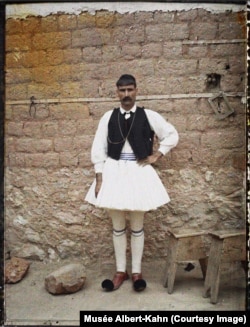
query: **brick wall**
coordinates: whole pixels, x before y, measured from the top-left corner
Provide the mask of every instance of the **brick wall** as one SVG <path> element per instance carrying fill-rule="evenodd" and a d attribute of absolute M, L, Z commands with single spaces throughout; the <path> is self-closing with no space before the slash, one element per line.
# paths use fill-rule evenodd
<path fill-rule="evenodd" d="M 6 24 L 6 97 L 5 120 L 5 224 L 6 254 L 38 260 L 51 261 L 78 257 L 86 264 L 97 261 L 113 260 L 113 248 L 110 221 L 103 210 L 97 209 L 84 202 L 84 197 L 94 177 L 94 171 L 90 159 L 90 149 L 98 122 L 103 113 L 117 105 L 115 82 L 122 73 L 132 73 L 137 79 L 139 91 L 138 103 L 159 112 L 169 121 L 175 125 L 180 135 L 180 141 L 177 147 L 157 164 L 156 168 L 171 197 L 170 203 L 156 211 L 147 213 L 145 223 L 145 260 L 166 256 L 166 228 L 206 230 L 244 227 L 245 121 L 244 93 L 245 89 L 245 12 L 227 12 L 213 13 L 200 8 L 187 11 L 164 12 L 160 11 L 127 13 L 123 14 L 101 10 L 91 14 L 85 11 L 78 15 L 52 14 L 46 17 L 30 16 L 24 19 L 7 19 Z M 207 99 L 224 91 L 234 113 L 223 119 L 218 119 Z M 221 115 L 227 107 L 221 96 L 213 102 L 220 103 Z M 210 82 L 214 73 L 219 78 L 217 85 Z"/>

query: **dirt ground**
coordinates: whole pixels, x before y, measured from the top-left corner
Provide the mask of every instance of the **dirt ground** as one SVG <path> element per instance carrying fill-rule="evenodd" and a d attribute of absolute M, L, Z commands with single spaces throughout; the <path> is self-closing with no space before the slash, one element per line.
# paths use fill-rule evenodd
<path fill-rule="evenodd" d="M 32 262 L 28 272 L 24 279 L 17 284 L 5 284 L 5 319 L 4 326 L 11 325 L 32 326 L 44 325 L 79 326 L 80 311 L 149 311 L 245 311 L 247 307 L 246 300 L 246 275 L 240 264 L 236 263 L 224 268 L 221 274 L 218 300 L 217 304 L 210 304 L 210 298 L 203 298 L 202 294 L 204 283 L 198 262 L 192 262 L 194 269 L 186 272 L 187 263 L 179 264 L 175 281 L 173 293 L 169 294 L 163 285 L 165 262 L 148 262 L 143 264 L 143 275 L 147 282 L 147 288 L 142 292 L 137 293 L 132 288 L 131 280 L 125 281 L 118 290 L 111 292 L 104 292 L 101 287 L 102 280 L 106 278 L 112 278 L 114 271 L 113 265 L 103 266 L 97 264 L 92 267 L 86 269 L 86 280 L 83 288 L 75 293 L 64 295 L 53 295 L 48 293 L 44 286 L 44 279 L 50 273 L 65 264 L 46 264 L 39 262 Z"/>

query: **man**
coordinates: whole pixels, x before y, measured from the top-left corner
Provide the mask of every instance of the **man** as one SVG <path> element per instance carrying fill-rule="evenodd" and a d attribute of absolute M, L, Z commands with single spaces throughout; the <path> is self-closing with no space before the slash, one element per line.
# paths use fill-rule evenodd
<path fill-rule="evenodd" d="M 129 279 L 126 266 L 126 251 L 127 247 L 126 226 L 126 219 L 130 220 L 131 233 L 132 279 L 134 290 L 141 291 L 145 289 L 146 283 L 142 276 L 141 267 L 144 245 L 144 215 L 147 211 L 156 209 L 170 201 L 168 194 L 160 179 L 152 165 L 164 155 L 177 145 L 179 136 L 176 129 L 159 114 L 151 110 L 138 107 L 136 103 L 137 87 L 135 78 L 131 75 L 125 74 L 120 77 L 116 84 L 117 88 L 117 94 L 121 103 L 120 107 L 106 112 L 100 120 L 91 149 L 91 159 L 94 165 L 96 177 L 87 194 L 85 200 L 97 207 L 106 209 L 113 225 L 113 242 L 116 261 L 116 272 L 112 280 L 106 279 L 102 282 L 103 289 L 109 291 L 118 289 L 125 280 Z M 154 134 L 159 138 L 159 149 L 153 154 Z"/>

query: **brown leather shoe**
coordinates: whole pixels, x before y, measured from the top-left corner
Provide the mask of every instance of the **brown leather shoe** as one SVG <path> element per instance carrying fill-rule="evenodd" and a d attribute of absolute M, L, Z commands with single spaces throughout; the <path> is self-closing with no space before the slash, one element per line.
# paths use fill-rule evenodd
<path fill-rule="evenodd" d="M 115 290 L 119 288 L 125 280 L 129 279 L 129 274 L 128 276 L 127 272 L 116 272 L 116 273 L 113 278 L 112 283 L 113 281 L 114 286 L 113 290 Z"/>
<path fill-rule="evenodd" d="M 143 273 L 133 273 L 132 276 L 133 286 L 134 290 L 140 292 L 138 291 L 143 291 L 146 287 L 146 281 L 143 279 L 142 274 Z"/>
<path fill-rule="evenodd" d="M 116 274 L 114 276 L 112 281 L 108 279 L 105 279 L 102 283 L 102 288 L 107 291 L 112 291 L 118 289 L 122 284 L 125 280 L 129 279 L 129 274 L 128 276 L 127 272 L 116 272 Z"/>

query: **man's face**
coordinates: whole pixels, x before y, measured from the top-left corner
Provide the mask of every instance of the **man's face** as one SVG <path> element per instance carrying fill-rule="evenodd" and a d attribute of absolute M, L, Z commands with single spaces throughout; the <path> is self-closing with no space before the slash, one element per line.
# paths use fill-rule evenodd
<path fill-rule="evenodd" d="M 136 99 L 137 89 L 132 83 L 131 85 L 121 86 L 120 85 L 117 89 L 117 93 L 123 108 L 126 109 L 131 109 L 134 105 Z"/>

